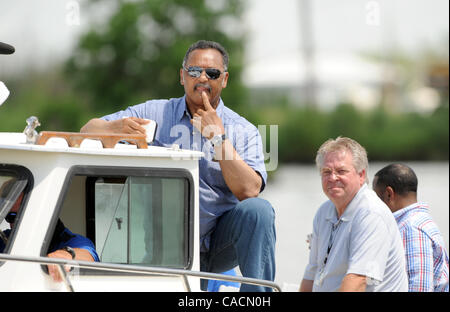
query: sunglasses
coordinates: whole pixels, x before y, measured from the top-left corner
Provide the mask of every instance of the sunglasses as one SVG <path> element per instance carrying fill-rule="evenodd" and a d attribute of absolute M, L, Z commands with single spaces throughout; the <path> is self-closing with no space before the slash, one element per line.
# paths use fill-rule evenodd
<path fill-rule="evenodd" d="M 210 79 L 215 80 L 219 78 L 222 73 L 219 69 L 211 68 L 204 68 L 196 66 L 190 66 L 187 68 L 184 67 L 184 71 L 185 70 L 188 72 L 189 76 L 196 78 L 200 77 L 203 71 L 205 71 L 207 78 Z"/>
<path fill-rule="evenodd" d="M 5 218 L 6 222 L 10 223 L 14 223 L 16 218 L 17 214 L 16 212 L 11 212 L 7 214 Z"/>

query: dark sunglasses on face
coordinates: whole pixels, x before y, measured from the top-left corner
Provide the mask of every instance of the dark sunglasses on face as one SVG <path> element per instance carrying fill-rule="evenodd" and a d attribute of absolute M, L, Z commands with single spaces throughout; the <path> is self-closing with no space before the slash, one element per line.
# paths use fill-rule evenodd
<path fill-rule="evenodd" d="M 207 78 L 210 79 L 215 80 L 219 78 L 222 73 L 219 69 L 211 68 L 204 68 L 196 66 L 189 66 L 188 68 L 184 68 L 188 73 L 191 77 L 197 78 L 201 76 L 202 72 L 205 71 Z"/>
<path fill-rule="evenodd" d="M 11 212 L 7 214 L 5 218 L 6 222 L 10 223 L 14 223 L 15 219 L 16 219 L 17 213 L 13 212 Z"/>

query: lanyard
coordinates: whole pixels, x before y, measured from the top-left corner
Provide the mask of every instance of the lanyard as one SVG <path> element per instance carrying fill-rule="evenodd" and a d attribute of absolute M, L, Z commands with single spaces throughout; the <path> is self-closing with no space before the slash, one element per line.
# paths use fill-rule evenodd
<path fill-rule="evenodd" d="M 323 281 L 325 277 L 325 268 L 328 258 L 329 255 L 333 245 L 335 237 L 335 233 L 336 234 L 340 224 L 341 224 L 341 219 L 339 219 L 337 223 L 332 225 L 329 242 L 328 241 L 327 253 L 324 260 L 323 265 L 319 272 L 319 278 L 314 283 L 318 282 L 317 283 L 319 286 L 322 285 Z"/>
<path fill-rule="evenodd" d="M 328 244 L 326 256 L 325 257 L 323 266 L 325 266 L 327 262 L 328 258 L 329 255 L 333 245 L 335 236 L 334 233 L 338 230 L 341 223 L 341 219 L 339 219 L 337 223 L 332 225 L 330 236 Z"/>

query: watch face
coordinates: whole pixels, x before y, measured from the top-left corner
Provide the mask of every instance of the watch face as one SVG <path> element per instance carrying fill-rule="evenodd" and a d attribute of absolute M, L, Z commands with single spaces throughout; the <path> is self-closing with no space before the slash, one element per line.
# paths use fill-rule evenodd
<path fill-rule="evenodd" d="M 214 146 L 218 144 L 222 141 L 222 138 L 219 136 L 214 136 L 211 141 L 213 145 Z"/>
<path fill-rule="evenodd" d="M 220 136 L 222 135 L 216 135 L 210 140 L 213 146 L 216 146 L 218 144 L 222 144 L 222 143 L 226 138 L 226 136 L 224 135 Z"/>
<path fill-rule="evenodd" d="M 64 250 L 71 254 L 73 260 L 74 258 L 75 260 L 76 255 L 74 250 L 70 246 L 66 246 L 62 248 Z"/>

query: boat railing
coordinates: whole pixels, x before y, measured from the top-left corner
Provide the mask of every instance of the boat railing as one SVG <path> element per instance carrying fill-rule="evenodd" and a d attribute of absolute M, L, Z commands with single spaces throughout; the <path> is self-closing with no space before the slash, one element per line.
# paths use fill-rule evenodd
<path fill-rule="evenodd" d="M 184 287 L 187 292 L 192 292 L 189 282 L 188 277 L 196 277 L 209 280 L 220 280 L 255 285 L 272 288 L 275 292 L 281 292 L 280 286 L 274 282 L 252 278 L 237 276 L 233 276 L 215 273 L 195 271 L 180 269 L 167 268 L 119 264 L 95 262 L 79 261 L 56 258 L 40 257 L 23 256 L 4 254 L 0 254 L 0 262 L 13 261 L 35 263 L 43 265 L 47 265 L 52 264 L 57 266 L 64 283 L 68 291 L 75 291 L 68 275 L 64 268 L 67 265 L 75 268 L 79 268 L 113 272 L 137 274 L 165 276 L 176 276 L 181 278 Z"/>

